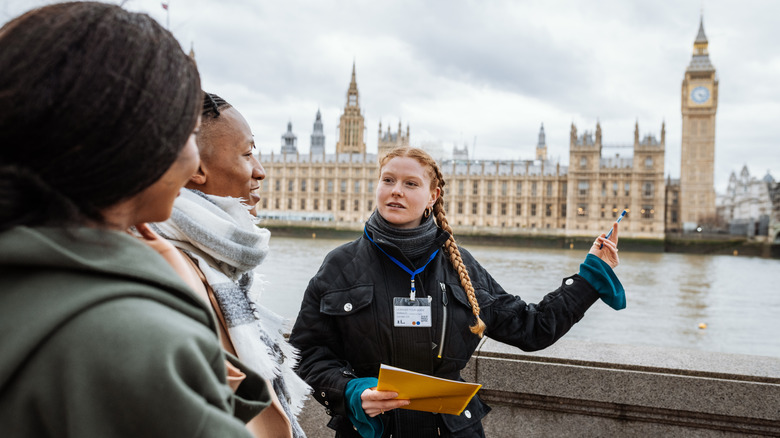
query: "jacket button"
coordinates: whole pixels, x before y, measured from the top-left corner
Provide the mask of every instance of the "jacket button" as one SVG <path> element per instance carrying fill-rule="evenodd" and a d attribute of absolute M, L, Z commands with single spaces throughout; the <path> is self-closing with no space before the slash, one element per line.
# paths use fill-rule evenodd
<path fill-rule="evenodd" d="M 565 281 L 566 286 L 567 285 L 572 285 L 574 281 L 572 281 L 574 280 L 570 278 Z"/>
<path fill-rule="evenodd" d="M 465 410 L 464 413 L 465 417 L 469 419 L 472 417 L 472 416 L 469 410 Z"/>
<path fill-rule="evenodd" d="M 344 309 L 346 312 L 350 312 L 352 309 L 352 305 L 351 303 L 347 303 L 344 305 Z"/>

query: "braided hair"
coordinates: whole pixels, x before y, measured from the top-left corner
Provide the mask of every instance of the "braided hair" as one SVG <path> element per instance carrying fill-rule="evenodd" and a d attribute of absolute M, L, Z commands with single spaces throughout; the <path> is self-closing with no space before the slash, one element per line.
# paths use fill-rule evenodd
<path fill-rule="evenodd" d="M 445 181 L 436 161 L 426 152 L 422 149 L 410 147 L 399 147 L 390 151 L 380 159 L 379 166 L 380 171 L 391 159 L 398 157 L 406 157 L 414 159 L 427 169 L 431 182 L 431 191 L 437 187 L 441 190 L 440 195 L 433 206 L 433 213 L 438 227 L 449 233 L 450 237 L 444 245 L 452 266 L 458 274 L 461 285 L 466 292 L 475 320 L 474 324 L 470 326 L 471 332 L 482 337 L 487 327 L 480 317 L 480 308 L 467 268 L 462 259 L 459 249 L 455 240 L 453 231 L 447 220 L 443 202 Z"/>
<path fill-rule="evenodd" d="M 17 225 L 36 226 L 65 226 L 89 223 L 105 225 L 104 210 L 139 193 L 159 179 L 175 161 L 197 123 L 201 95 L 199 74 L 193 61 L 182 51 L 174 36 L 146 14 L 128 12 L 115 5 L 93 2 L 73 2 L 56 4 L 33 10 L 5 24 L 0 31 L 0 127 L 0 232 Z"/>
<path fill-rule="evenodd" d="M 215 94 L 206 92 L 204 90 L 202 115 L 204 121 L 207 121 L 206 116 L 211 116 L 211 118 L 218 118 L 220 115 L 220 109 L 226 109 L 232 107 L 229 103 L 219 96 Z"/>
<path fill-rule="evenodd" d="M 216 94 L 210 93 L 203 91 L 200 131 L 197 140 L 197 145 L 200 153 L 201 161 L 210 161 L 215 153 L 213 135 L 215 126 L 225 118 L 220 118 L 223 111 L 233 107 L 232 105 Z"/>

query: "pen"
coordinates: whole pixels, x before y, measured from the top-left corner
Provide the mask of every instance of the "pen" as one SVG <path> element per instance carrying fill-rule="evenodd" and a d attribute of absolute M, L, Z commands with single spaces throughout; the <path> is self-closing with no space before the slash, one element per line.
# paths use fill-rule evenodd
<path fill-rule="evenodd" d="M 623 210 L 621 214 L 618 218 L 616 222 L 617 223 L 619 223 L 626 214 L 627 212 L 627 210 Z M 606 236 L 606 239 L 609 239 L 613 232 L 614 228 L 610 228 L 610 229 Z M 599 249 L 602 249 L 603 247 L 603 243 L 602 243 Z"/>

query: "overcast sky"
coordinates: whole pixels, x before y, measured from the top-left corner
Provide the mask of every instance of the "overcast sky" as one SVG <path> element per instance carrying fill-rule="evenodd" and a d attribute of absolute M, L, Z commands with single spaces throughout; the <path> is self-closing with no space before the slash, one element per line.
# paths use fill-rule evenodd
<path fill-rule="evenodd" d="M 715 183 L 717 192 L 724 192 L 730 173 L 747 165 L 754 176 L 763 177 L 769 169 L 780 180 L 780 26 L 780 2 L 772 0 L 737 2 L 729 0 L 587 1 L 340 1 L 170 0 L 168 18 L 159 0 L 126 0 L 125 8 L 146 12 L 170 27 L 186 51 L 193 45 L 205 90 L 221 95 L 247 117 L 262 154 L 278 153 L 288 120 L 298 137 L 298 151 L 309 152 L 309 138 L 317 109 L 322 110 L 327 152 L 334 152 L 353 62 L 356 66 L 360 103 L 366 118 L 367 151 L 376 152 L 378 121 L 397 129 L 399 120 L 410 125 L 413 146 L 426 142 L 440 143 L 449 154 L 453 144 L 467 144 L 475 159 L 532 159 L 540 125 L 544 123 L 549 155 L 567 165 L 571 122 L 581 131 L 592 131 L 599 120 L 605 144 L 633 144 L 634 123 L 638 120 L 641 134 L 660 136 L 661 122 L 667 122 L 665 174 L 680 177 L 681 83 L 690 60 L 702 10 L 711 59 L 720 81 L 716 133 Z M 2 22 L 46 0 L 4 0 L 0 12 Z"/>

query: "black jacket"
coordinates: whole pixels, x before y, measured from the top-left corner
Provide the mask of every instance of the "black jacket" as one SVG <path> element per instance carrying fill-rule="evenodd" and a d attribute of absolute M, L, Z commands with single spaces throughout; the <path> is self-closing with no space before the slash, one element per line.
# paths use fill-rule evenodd
<path fill-rule="evenodd" d="M 375 239 L 376 244 L 408 266 L 420 267 L 438 247 L 439 253 L 416 279 L 417 297 L 432 296 L 432 328 L 398 328 L 393 325 L 393 297 L 409 297 L 411 277 L 384 254 L 365 236 L 331 251 L 308 286 L 289 342 L 301 351 L 298 373 L 313 387 L 315 397 L 333 418 L 329 424 L 343 436 L 358 436 L 347 417 L 344 394 L 347 382 L 354 377 L 376 377 L 382 363 L 448 379 L 462 380 L 460 374 L 478 345 L 480 338 L 468 329 L 474 319 L 467 297 L 443 247 L 449 235 L 441 229 L 428 253 L 415 265 L 389 242 Z M 531 352 L 552 344 L 569 330 L 598 298 L 598 294 L 590 284 L 578 275 L 566 278 L 557 290 L 547 294 L 539 304 L 527 304 L 517 296 L 507 293 L 467 251 L 461 248 L 462 259 L 467 267 L 481 310 L 481 317 L 487 326 L 486 336 Z M 383 415 L 385 435 L 403 438 L 413 436 L 482 436 L 481 418 L 491 409 L 476 396 L 460 416 L 395 409 Z M 443 313 L 447 313 L 445 335 L 442 342 Z"/>

